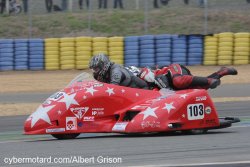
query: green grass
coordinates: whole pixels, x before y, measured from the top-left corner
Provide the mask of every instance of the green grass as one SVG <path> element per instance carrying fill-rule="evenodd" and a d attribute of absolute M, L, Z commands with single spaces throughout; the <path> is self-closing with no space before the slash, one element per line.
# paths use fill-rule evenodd
<path fill-rule="evenodd" d="M 48 14 L 35 14 L 31 16 L 32 24 L 32 28 L 29 28 L 29 17 L 23 14 L 15 16 L 0 15 L 0 34 L 1 38 L 25 38 L 29 37 L 29 31 L 32 31 L 32 37 L 39 37 L 43 38 L 54 37 L 77 36 L 116 36 L 141 35 L 145 34 L 144 27 L 144 10 L 95 10 L 91 16 L 91 30 L 88 29 L 89 25 L 89 14 L 85 11 L 83 12 L 77 11 L 73 13 L 62 12 L 56 13 L 56 12 Z M 174 34 L 204 34 L 204 10 L 194 5 L 191 5 L 187 7 L 178 5 L 177 6 L 163 7 L 159 9 L 150 9 L 148 16 L 148 30 L 147 34 L 161 34 L 165 33 Z M 222 5 L 220 9 L 214 8 L 208 10 L 208 33 L 216 33 L 229 31 L 234 32 L 249 32 L 250 22 L 250 10 L 241 10 L 238 5 L 237 10 L 231 10 L 236 7 L 224 8 L 222 9 Z"/>

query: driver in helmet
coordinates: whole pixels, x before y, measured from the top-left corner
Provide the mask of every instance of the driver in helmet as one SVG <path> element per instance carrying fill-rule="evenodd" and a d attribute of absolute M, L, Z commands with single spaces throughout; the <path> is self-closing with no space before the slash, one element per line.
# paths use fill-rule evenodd
<path fill-rule="evenodd" d="M 98 54 L 93 56 L 90 61 L 89 64 L 89 68 L 93 70 L 93 77 L 98 81 L 112 84 L 136 88 L 148 89 L 148 86 L 146 82 L 133 74 L 132 72 L 121 66 L 110 61 L 107 55 L 103 54 L 104 53 L 100 53 Z"/>
<path fill-rule="evenodd" d="M 177 90 L 194 88 L 195 89 L 213 89 L 220 85 L 220 78 L 227 75 L 237 75 L 237 70 L 233 68 L 223 67 L 219 70 L 208 76 L 207 77 L 193 76 L 188 68 L 182 65 L 178 64 L 171 64 L 171 65 L 163 67 L 164 68 L 157 69 L 154 71 L 148 68 L 144 68 L 142 69 L 140 74 L 139 75 L 140 78 L 150 83 L 156 84 L 159 88 L 167 88 Z"/>

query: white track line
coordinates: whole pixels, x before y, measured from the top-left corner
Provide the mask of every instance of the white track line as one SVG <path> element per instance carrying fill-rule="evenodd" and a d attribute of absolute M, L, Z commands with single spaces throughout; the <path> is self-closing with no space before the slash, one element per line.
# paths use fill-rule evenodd
<path fill-rule="evenodd" d="M 213 165 L 226 165 L 241 164 L 249 164 L 250 167 L 250 161 L 234 161 L 232 162 L 221 162 L 205 163 L 200 163 L 184 164 L 167 164 L 155 165 L 151 165 L 135 166 L 129 166 L 132 167 L 177 167 L 175 166 L 182 167 L 197 166 Z"/>

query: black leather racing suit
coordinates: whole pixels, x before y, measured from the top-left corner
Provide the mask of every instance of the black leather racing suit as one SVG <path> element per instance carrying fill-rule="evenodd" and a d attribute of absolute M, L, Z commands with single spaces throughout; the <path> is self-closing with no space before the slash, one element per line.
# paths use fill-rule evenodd
<path fill-rule="evenodd" d="M 105 77 L 101 82 L 103 82 L 117 85 L 129 87 L 136 88 L 148 89 L 148 84 L 143 80 L 135 76 L 134 74 L 123 67 L 117 64 L 112 63 Z M 94 78 L 98 80 L 97 77 L 94 77 Z"/>

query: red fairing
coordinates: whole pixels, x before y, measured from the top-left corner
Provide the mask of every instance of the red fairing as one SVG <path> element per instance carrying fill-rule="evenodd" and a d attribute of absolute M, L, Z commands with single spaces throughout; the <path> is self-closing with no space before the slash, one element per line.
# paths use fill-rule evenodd
<path fill-rule="evenodd" d="M 97 82 L 98 81 L 85 81 L 81 82 L 76 82 L 70 86 L 61 91 L 56 93 L 47 99 L 34 113 L 29 116 L 24 125 L 24 134 L 59 134 L 99 132 L 113 132 L 126 133 L 155 132 L 204 128 L 215 127 L 219 126 L 219 122 L 217 113 L 213 103 L 210 98 L 206 90 L 193 89 L 178 91 L 172 91 L 162 94 L 158 91 L 138 89 Z"/>

